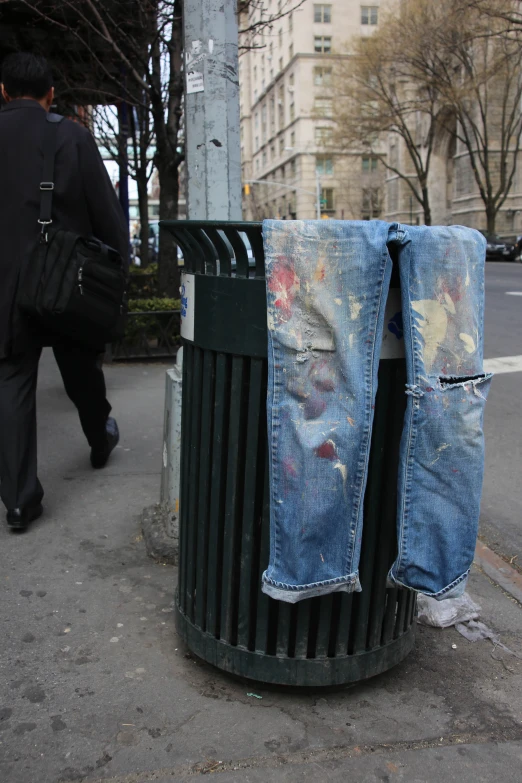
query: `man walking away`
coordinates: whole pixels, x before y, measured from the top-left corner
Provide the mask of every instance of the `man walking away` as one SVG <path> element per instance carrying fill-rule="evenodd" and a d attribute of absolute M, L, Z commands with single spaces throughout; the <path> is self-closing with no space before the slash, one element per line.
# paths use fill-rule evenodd
<path fill-rule="evenodd" d="M 91 448 L 91 463 L 94 468 L 103 468 L 119 439 L 116 421 L 109 416 L 111 407 L 106 398 L 105 380 L 101 367 L 101 352 L 76 342 L 35 333 L 18 310 L 16 301 L 21 273 L 39 239 L 39 216 L 43 160 L 43 142 L 47 114 L 54 100 L 52 73 L 45 59 L 28 53 L 18 53 L 6 56 L 1 69 L 1 91 L 5 104 L 0 112 L 0 238 L 0 495 L 7 509 L 7 522 L 10 528 L 21 530 L 42 514 L 43 489 L 37 477 L 36 394 L 38 363 L 43 345 L 51 345 L 68 395 L 78 410 L 81 426 Z M 95 238 L 116 249 L 127 264 L 129 253 L 128 227 L 92 134 L 78 123 L 63 119 L 57 130 L 52 219 L 52 231 L 60 228 Z"/>

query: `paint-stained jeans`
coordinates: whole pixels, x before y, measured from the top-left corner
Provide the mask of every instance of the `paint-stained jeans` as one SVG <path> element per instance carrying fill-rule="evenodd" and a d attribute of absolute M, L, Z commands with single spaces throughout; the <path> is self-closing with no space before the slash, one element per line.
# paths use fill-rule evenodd
<path fill-rule="evenodd" d="M 271 468 L 271 539 L 269 567 L 263 575 L 263 592 L 287 603 L 332 592 L 360 590 L 358 570 L 363 520 L 363 508 L 385 307 L 392 265 L 389 249 L 394 244 L 399 266 L 407 373 L 407 405 L 401 442 L 397 510 L 398 556 L 389 573 L 389 581 L 440 599 L 459 596 L 464 590 L 475 548 L 484 465 L 483 413 L 491 377 L 482 373 L 485 240 L 479 232 L 465 227 L 413 227 L 377 222 L 326 221 L 264 221 L 268 305 L 269 353 L 268 419 Z"/>

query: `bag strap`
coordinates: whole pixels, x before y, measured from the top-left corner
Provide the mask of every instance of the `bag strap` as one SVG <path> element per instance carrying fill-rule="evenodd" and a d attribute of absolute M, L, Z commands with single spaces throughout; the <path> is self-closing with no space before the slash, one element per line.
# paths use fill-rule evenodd
<path fill-rule="evenodd" d="M 54 170 L 56 147 L 57 131 L 58 125 L 64 118 L 60 115 L 52 113 L 47 113 L 46 117 L 47 123 L 45 130 L 43 144 L 43 163 L 42 180 L 40 183 L 40 214 L 38 222 L 41 226 L 41 242 L 48 243 L 48 226 L 52 224 L 52 205 L 54 186 Z"/>

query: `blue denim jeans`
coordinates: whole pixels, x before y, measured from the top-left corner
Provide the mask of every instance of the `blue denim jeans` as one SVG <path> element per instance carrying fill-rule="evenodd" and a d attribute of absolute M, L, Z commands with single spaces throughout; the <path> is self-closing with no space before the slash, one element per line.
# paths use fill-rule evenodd
<path fill-rule="evenodd" d="M 482 373 L 485 239 L 478 231 L 463 227 L 411 227 L 377 221 L 328 221 L 265 221 L 263 227 L 266 262 L 269 340 L 268 418 L 271 480 L 270 560 L 263 578 L 263 591 L 274 598 L 292 603 L 331 592 L 360 590 L 358 570 L 363 521 L 363 509 L 385 310 L 392 267 L 390 248 L 394 245 L 400 273 L 402 312 L 385 326 L 388 339 L 404 338 L 407 372 L 407 404 L 400 449 L 397 518 L 398 556 L 389 573 L 389 582 L 441 599 L 458 596 L 464 591 L 475 548 L 484 465 L 483 414 L 491 377 Z"/>

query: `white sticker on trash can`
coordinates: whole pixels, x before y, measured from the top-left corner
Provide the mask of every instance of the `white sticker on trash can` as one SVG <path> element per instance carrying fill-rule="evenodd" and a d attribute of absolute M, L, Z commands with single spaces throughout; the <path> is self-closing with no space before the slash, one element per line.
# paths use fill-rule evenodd
<path fill-rule="evenodd" d="M 402 309 L 400 290 L 399 288 L 390 289 L 386 305 L 384 319 L 382 342 L 380 358 L 385 359 L 404 358 L 405 354 L 403 332 Z"/>
<path fill-rule="evenodd" d="M 194 322 L 195 300 L 195 275 L 182 272 L 180 294 L 181 292 L 181 329 L 180 327 L 181 338 L 194 342 Z"/>

